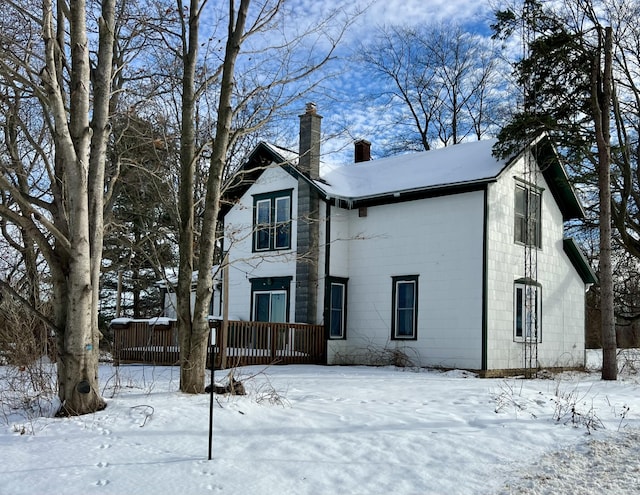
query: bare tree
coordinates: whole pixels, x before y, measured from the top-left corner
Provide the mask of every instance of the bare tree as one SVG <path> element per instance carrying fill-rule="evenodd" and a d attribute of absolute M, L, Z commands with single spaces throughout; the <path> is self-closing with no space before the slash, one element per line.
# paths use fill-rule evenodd
<path fill-rule="evenodd" d="M 44 0 L 41 5 L 8 0 L 3 7 L 5 17 L 1 20 L 10 27 L 1 37 L 3 48 L 0 58 L 0 74 L 2 87 L 26 90 L 41 106 L 39 117 L 49 137 L 54 156 L 37 146 L 37 140 L 27 138 L 39 160 L 39 177 L 29 176 L 30 187 L 48 189 L 45 196 L 37 198 L 16 186 L 15 176 L 25 170 L 3 166 L 0 182 L 10 201 L 0 205 L 0 213 L 7 221 L 26 232 L 37 245 L 49 268 L 52 290 L 53 323 L 57 334 L 58 393 L 61 403 L 59 414 L 83 414 L 102 409 L 106 405 L 99 392 L 98 379 L 99 332 L 97 327 L 98 285 L 101 261 L 105 149 L 109 130 L 108 121 L 114 25 L 114 0 L 102 1 L 98 26 L 98 44 L 93 69 L 95 77 L 91 77 L 92 62 L 87 22 L 90 13 L 84 0 L 54 4 L 49 0 Z M 23 44 L 24 35 L 12 39 L 10 22 L 17 22 L 23 31 L 32 34 L 28 44 Z M 41 43 L 35 38 L 34 33 L 41 33 Z"/>
<path fill-rule="evenodd" d="M 396 138 L 391 152 L 405 151 L 409 149 L 427 150 L 434 146 L 445 146 L 455 144 L 469 138 L 479 139 L 497 131 L 503 112 L 505 96 L 510 90 L 508 83 L 500 77 L 500 59 L 497 48 L 491 41 L 466 31 L 454 24 L 435 24 L 419 28 L 400 26 L 380 28 L 375 43 L 359 48 L 358 58 L 365 68 L 380 75 L 378 93 L 381 103 L 393 109 L 398 117 L 391 122 L 396 135 L 407 136 L 401 140 Z M 397 126 L 407 128 L 407 132 L 397 133 Z"/>
<path fill-rule="evenodd" d="M 630 9 L 628 2 L 598 2 L 586 0 L 568 0 L 549 6 L 535 0 L 527 0 L 521 13 L 516 10 L 498 11 L 497 35 L 509 34 L 524 25 L 532 36 L 527 41 L 528 55 L 516 64 L 516 73 L 525 90 L 525 108 L 500 132 L 501 144 L 497 151 L 504 154 L 515 143 L 521 142 L 533 133 L 548 131 L 558 141 L 575 172 L 574 180 L 585 183 L 587 190 L 598 191 L 597 205 L 598 217 L 597 226 L 599 239 L 598 260 L 601 343 L 603 347 L 602 379 L 614 381 L 617 377 L 616 338 L 614 303 L 614 284 L 612 264 L 612 218 L 617 220 L 621 240 L 632 230 L 625 224 L 635 215 L 627 209 L 633 201 L 632 160 L 618 159 L 627 155 L 628 146 L 637 147 L 637 136 L 620 112 L 620 97 L 633 107 L 633 92 L 619 91 L 621 81 L 627 86 L 631 80 L 617 61 L 632 54 L 620 41 L 635 30 L 637 5 Z M 624 187 L 611 194 L 612 174 L 618 166 L 622 174 Z M 637 123 L 637 115 L 627 113 L 626 117 Z M 616 142 L 612 142 L 611 128 L 616 128 Z"/>
<path fill-rule="evenodd" d="M 217 227 L 220 199 L 225 177 L 230 173 L 230 152 L 242 138 L 259 130 L 278 114 L 311 90 L 319 83 L 310 77 L 328 62 L 352 17 L 338 9 L 319 22 L 309 24 L 293 34 L 274 40 L 281 22 L 291 13 L 283 0 L 266 0 L 257 3 L 250 9 L 250 0 L 230 1 L 222 16 L 227 21 L 224 47 L 220 46 L 218 63 L 198 65 L 200 17 L 203 6 L 199 0 L 192 0 L 188 8 L 178 7 L 189 13 L 183 18 L 180 30 L 182 71 L 180 132 L 181 138 L 179 210 L 180 224 L 180 263 L 177 290 L 177 312 L 181 354 L 181 391 L 196 393 L 204 391 L 205 367 L 209 328 L 207 319 L 212 290 L 211 273 L 215 252 L 221 240 Z M 198 143 L 196 127 L 199 104 L 203 98 L 205 102 L 215 101 L 208 112 L 215 117 L 209 137 L 205 142 Z M 197 163 L 206 153 L 209 157 L 206 172 L 206 189 L 199 203 L 194 197 Z M 195 306 L 192 314 L 190 300 L 193 266 L 198 266 Z M 235 73 L 238 66 L 242 66 L 241 77 Z M 242 47 L 247 57 L 240 57 Z M 196 229 L 196 218 L 201 222 Z"/>
<path fill-rule="evenodd" d="M 598 39 L 598 48 L 595 52 L 590 78 L 591 82 L 591 105 L 594 119 L 598 161 L 598 183 L 600 210 L 599 221 L 600 226 L 599 265 L 599 274 L 601 293 L 601 319 L 603 354 L 602 378 L 606 380 L 615 380 L 617 376 L 616 340 L 612 262 L 611 189 L 610 175 L 611 167 L 611 112 L 613 85 L 612 75 L 613 57 L 613 49 L 612 30 L 610 26 L 603 28 L 597 25 Z"/>

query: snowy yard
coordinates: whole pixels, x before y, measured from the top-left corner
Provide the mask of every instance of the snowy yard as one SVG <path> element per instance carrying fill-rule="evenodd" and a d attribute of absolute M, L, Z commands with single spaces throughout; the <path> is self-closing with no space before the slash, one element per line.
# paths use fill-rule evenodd
<path fill-rule="evenodd" d="M 213 460 L 208 461 L 209 395 L 191 396 L 178 393 L 179 368 L 139 366 L 101 367 L 101 380 L 108 409 L 92 415 L 60 419 L 47 418 L 22 410 L 12 410 L 5 400 L 0 409 L 0 495 L 37 494 L 154 494 L 163 493 L 293 494 L 497 494 L 501 493 L 626 494 L 640 491 L 640 375 L 635 375 L 637 361 L 625 361 L 619 382 L 601 382 L 598 373 L 568 373 L 536 379 L 480 379 L 464 371 L 403 370 L 395 368 L 298 366 L 250 367 L 239 369 L 249 395 L 232 397 L 218 396 L 214 408 Z M 596 353 L 589 360 L 597 363 Z"/>

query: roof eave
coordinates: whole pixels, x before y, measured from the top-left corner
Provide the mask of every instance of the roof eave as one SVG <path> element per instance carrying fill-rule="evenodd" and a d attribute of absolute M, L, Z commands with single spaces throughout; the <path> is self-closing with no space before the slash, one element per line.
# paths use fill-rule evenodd
<path fill-rule="evenodd" d="M 343 205 L 348 209 L 352 209 L 364 206 L 370 206 L 400 202 L 431 197 L 441 196 L 482 189 L 485 185 L 497 181 L 495 177 L 486 178 L 449 184 L 442 184 L 425 187 L 386 192 L 382 193 L 362 196 L 333 195 L 323 190 L 326 199 L 334 201 L 334 203 Z"/>
<path fill-rule="evenodd" d="M 598 277 L 588 262 L 582 251 L 573 238 L 563 238 L 563 248 L 568 257 L 585 284 L 589 285 L 598 283 Z"/>
<path fill-rule="evenodd" d="M 559 206 L 565 221 L 573 219 L 581 219 L 585 218 L 585 211 L 569 179 L 560 157 L 548 136 L 545 134 L 532 143 L 542 154 L 538 154 L 539 165 L 550 190 Z"/>

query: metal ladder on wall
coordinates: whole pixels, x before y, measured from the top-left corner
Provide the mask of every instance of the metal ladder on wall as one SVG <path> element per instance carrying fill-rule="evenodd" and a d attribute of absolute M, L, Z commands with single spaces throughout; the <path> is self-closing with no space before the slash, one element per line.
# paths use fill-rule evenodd
<path fill-rule="evenodd" d="M 527 186 L 525 196 L 526 200 L 525 207 L 525 224 L 524 267 L 525 285 L 524 300 L 523 328 L 524 332 L 523 352 L 525 376 L 529 378 L 534 377 L 538 368 L 538 347 L 540 326 L 538 321 L 540 314 L 540 298 L 538 280 L 538 235 L 541 235 L 541 230 L 538 224 L 538 208 L 541 208 L 541 196 L 537 200 L 537 177 L 538 173 L 536 157 L 527 152 L 524 159 L 525 163 L 524 175 Z"/>
<path fill-rule="evenodd" d="M 525 284 L 523 326 L 523 366 L 526 378 L 535 377 L 538 369 L 538 346 L 540 325 L 538 320 L 540 313 L 538 306 L 540 302 L 538 279 L 538 235 L 542 235 L 541 227 L 537 221 L 539 213 L 536 208 L 542 208 L 542 195 L 538 196 L 539 200 L 535 199 L 538 192 L 538 165 L 537 154 L 534 147 L 524 155 L 524 179 L 526 183 L 525 194 L 525 232 L 524 255 L 524 270 Z M 526 59 L 528 53 L 528 48 L 535 38 L 535 33 L 529 22 L 523 26 L 523 55 Z M 532 105 L 530 98 L 528 85 L 526 81 L 523 90 L 523 102 L 525 111 L 535 112 L 535 94 Z M 530 4 L 529 0 L 524 0 L 524 14 L 528 19 Z M 529 144 L 535 136 L 529 136 Z"/>

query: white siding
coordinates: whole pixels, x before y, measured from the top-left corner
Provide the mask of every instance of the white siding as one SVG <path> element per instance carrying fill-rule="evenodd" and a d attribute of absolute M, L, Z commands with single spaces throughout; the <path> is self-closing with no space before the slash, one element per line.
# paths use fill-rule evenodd
<path fill-rule="evenodd" d="M 483 191 L 370 207 L 366 217 L 359 217 L 358 210 L 331 209 L 331 275 L 348 277 L 347 339 L 343 341 L 331 340 L 328 346 L 329 363 L 374 361 L 382 353 L 400 348 L 416 365 L 429 366 L 480 368 L 481 362 L 483 231 Z M 419 275 L 417 341 L 391 340 L 392 298 L 392 276 Z"/>
<path fill-rule="evenodd" d="M 542 306 L 541 325 L 542 341 L 537 347 L 539 365 L 545 367 L 576 366 L 584 364 L 584 284 L 563 251 L 563 222 L 562 215 L 542 175 L 538 173 L 535 177 L 536 185 L 543 188 L 542 197 L 542 248 L 536 250 L 537 280 L 542 286 Z M 524 161 L 520 160 L 509 170 L 504 173 L 498 182 L 490 185 L 489 191 L 488 240 L 488 320 L 487 369 L 506 369 L 521 368 L 525 366 L 524 344 L 514 341 L 514 281 L 525 276 L 525 248 L 514 241 L 514 194 L 516 183 L 515 177 L 523 177 Z"/>
<path fill-rule="evenodd" d="M 514 194 L 517 176 L 522 177 L 522 162 L 518 162 L 487 187 L 487 293 L 483 295 L 485 190 L 369 207 L 362 217 L 358 211 L 331 206 L 329 215 L 330 239 L 326 240 L 325 203 L 320 201 L 318 284 L 317 322 L 323 323 L 326 261 L 325 250 L 330 252 L 329 275 L 348 279 L 346 339 L 328 341 L 328 363 L 380 363 L 399 350 L 415 365 L 481 369 L 483 364 L 483 301 L 487 306 L 486 364 L 488 370 L 515 369 L 524 367 L 523 343 L 514 342 L 514 281 L 525 277 L 524 248 L 514 241 Z M 296 213 L 298 206 L 298 181 L 279 166 L 266 170 L 227 215 L 225 221 L 225 247 L 230 250 L 229 318 L 251 319 L 251 278 L 291 277 L 289 313 L 290 321 L 295 321 L 296 273 Z M 537 347 L 539 364 L 546 367 L 582 365 L 584 361 L 584 285 L 563 250 L 563 221 L 561 213 L 542 177 L 538 175 L 536 182 L 542 189 L 542 248 L 537 251 L 537 280 L 542 286 L 542 341 Z M 262 253 L 252 253 L 253 195 L 291 189 L 292 193 L 292 249 Z M 392 307 L 392 276 L 416 276 L 418 280 L 418 319 L 416 340 L 393 340 L 391 335 Z"/>
<path fill-rule="evenodd" d="M 230 252 L 229 287 L 229 319 L 251 320 L 251 278 L 293 276 L 289 305 L 290 321 L 295 321 L 295 293 L 296 255 L 295 250 L 296 240 L 297 180 L 280 167 L 270 167 L 263 173 L 225 217 L 225 248 Z M 292 208 L 291 249 L 256 253 L 252 252 L 253 195 L 288 189 L 293 189 L 292 198 Z"/>

